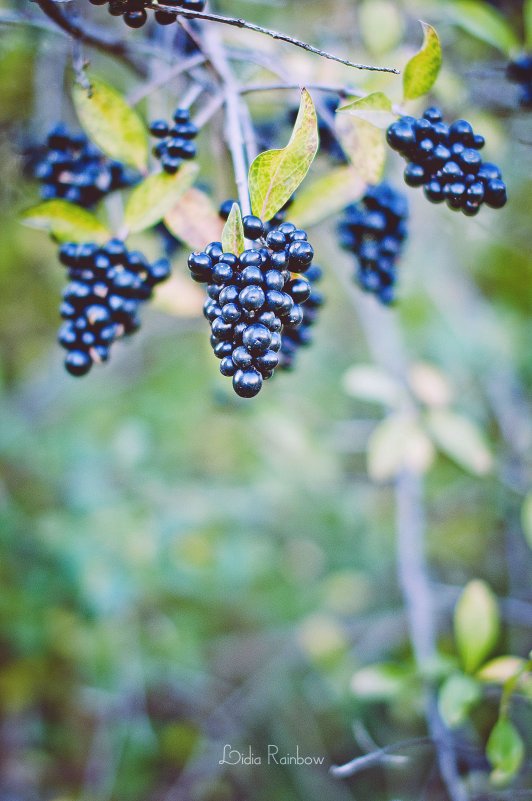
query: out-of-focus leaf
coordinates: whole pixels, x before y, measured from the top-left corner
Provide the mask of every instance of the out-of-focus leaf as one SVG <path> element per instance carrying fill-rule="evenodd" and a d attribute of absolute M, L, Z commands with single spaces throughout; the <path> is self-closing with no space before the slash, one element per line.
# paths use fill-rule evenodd
<path fill-rule="evenodd" d="M 413 392 L 420 401 L 428 406 L 441 407 L 448 405 L 452 399 L 452 391 L 446 376 L 438 369 L 430 364 L 422 362 L 417 362 L 411 366 L 408 377 L 410 386 Z"/>
<path fill-rule="evenodd" d="M 381 55 L 394 49 L 401 42 L 403 30 L 403 18 L 396 5 L 388 0 L 365 0 L 359 7 L 358 16 L 361 35 L 368 50 L 376 55 Z"/>
<path fill-rule="evenodd" d="M 435 83 L 442 64 L 442 53 L 439 38 L 434 28 L 430 25 L 421 21 L 424 35 L 424 40 L 420 51 L 410 59 L 403 72 L 403 92 L 405 100 L 412 100 L 427 94 Z"/>
<path fill-rule="evenodd" d="M 368 443 L 368 471 L 371 478 L 376 481 L 384 481 L 392 479 L 403 469 L 408 469 L 417 473 L 423 473 L 427 471 L 432 463 L 434 456 L 434 450 L 430 440 L 417 421 L 399 414 L 390 416 L 376 427 L 371 436 Z"/>
<path fill-rule="evenodd" d="M 427 420 L 428 428 L 435 442 L 439 448 L 462 467 L 475 475 L 485 475 L 492 469 L 493 458 L 482 432 L 471 420 L 462 415 L 444 409 L 438 410 L 434 409 L 428 415 Z"/>
<path fill-rule="evenodd" d="M 238 256 L 245 250 L 245 242 L 244 231 L 241 212 L 239 204 L 234 202 L 222 233 L 222 247 L 224 252 L 232 253 Z"/>
<path fill-rule="evenodd" d="M 510 679 L 518 675 L 520 671 L 526 666 L 526 660 L 519 657 L 509 656 L 498 657 L 486 663 L 477 671 L 476 676 L 479 680 L 490 683 L 503 684 Z"/>
<path fill-rule="evenodd" d="M 525 748 L 523 740 L 518 730 L 505 715 L 499 719 L 492 730 L 486 746 L 486 754 L 493 768 L 491 779 L 496 785 L 503 785 L 509 782 L 518 772 L 523 762 L 525 754 Z"/>
<path fill-rule="evenodd" d="M 487 584 L 480 580 L 473 580 L 466 585 L 456 605 L 454 615 L 454 629 L 457 648 L 465 671 L 469 673 L 474 672 L 489 654 L 495 645 L 499 636 L 500 620 L 497 599 Z"/>
<path fill-rule="evenodd" d="M 290 207 L 290 219 L 296 221 L 298 225 L 305 227 L 316 224 L 330 216 L 338 213 L 349 204 L 357 201 L 364 193 L 366 185 L 352 166 L 341 166 L 332 169 L 323 176 L 305 186 L 297 195 L 293 203 Z"/>
<path fill-rule="evenodd" d="M 524 534 L 529 546 L 532 548 L 532 491 L 527 494 L 527 495 L 523 503 L 521 514 L 522 525 Z"/>
<path fill-rule="evenodd" d="M 438 704 L 441 716 L 448 726 L 452 728 L 459 726 L 466 720 L 470 710 L 481 698 L 481 689 L 478 683 L 472 677 L 458 673 L 450 676 L 444 683 L 440 689 L 438 697 Z"/>
<path fill-rule="evenodd" d="M 388 373 L 373 365 L 356 365 L 346 372 L 343 383 L 347 393 L 357 399 L 382 404 L 392 408 L 398 405 L 404 396 L 404 391 L 399 382 Z"/>
<path fill-rule="evenodd" d="M 383 134 L 378 128 L 365 120 L 346 114 L 337 114 L 335 118 L 336 130 L 343 148 L 359 178 L 364 181 L 371 184 L 378 183 L 382 176 L 386 158 L 386 146 Z"/>
<path fill-rule="evenodd" d="M 107 228 L 92 214 L 83 208 L 63 200 L 49 200 L 24 211 L 20 216 L 21 222 L 31 227 L 47 230 L 59 242 L 90 242 L 105 243 L 111 236 Z"/>
<path fill-rule="evenodd" d="M 412 671 L 404 665 L 392 663 L 379 663 L 361 668 L 353 676 L 350 684 L 352 692 L 358 697 L 365 700 L 382 701 L 389 701 L 399 696 L 404 689 L 406 683 L 412 680 L 413 676 Z"/>
<path fill-rule="evenodd" d="M 163 171 L 149 176 L 133 190 L 129 198 L 125 212 L 125 224 L 131 232 L 139 232 L 156 224 L 168 214 L 179 198 L 192 184 L 199 170 L 198 164 L 193 163 L 184 163 L 174 176 Z"/>
<path fill-rule="evenodd" d="M 101 80 L 90 77 L 91 92 L 76 84 L 73 91 L 73 100 L 80 123 L 90 138 L 105 153 L 113 159 L 117 159 L 140 170 L 146 169 L 148 158 L 148 143 L 145 125 L 134 109 L 129 106 L 122 95 L 118 91 Z"/>
<path fill-rule="evenodd" d="M 182 195 L 165 216 L 164 220 L 165 224 L 171 232 L 193 250 L 202 251 L 205 246 L 212 241 L 220 241 L 223 228 L 223 223 L 207 194 L 195 187 L 191 187 Z"/>
<path fill-rule="evenodd" d="M 299 111 L 289 143 L 285 148 L 267 151 L 258 155 L 251 165 L 249 173 L 249 189 L 252 212 L 263 220 L 269 220 L 282 208 L 304 179 L 317 153 L 319 142 L 317 117 L 313 101 L 308 91 L 304 89 L 302 93 Z"/>
<path fill-rule="evenodd" d="M 393 113 L 391 100 L 382 92 L 374 92 L 362 98 L 357 98 L 342 106 L 337 109 L 337 113 L 347 113 L 360 119 L 366 121 L 379 128 L 386 129 L 398 116 Z"/>
<path fill-rule="evenodd" d="M 530 48 L 532 47 L 532 0 L 525 0 L 523 11 L 523 15 L 525 38 L 525 47 Z"/>
<path fill-rule="evenodd" d="M 447 9 L 450 16 L 454 23 L 473 36 L 507 54 L 519 44 L 510 24 L 500 12 L 486 3 L 475 0 L 457 0 L 448 4 Z"/>

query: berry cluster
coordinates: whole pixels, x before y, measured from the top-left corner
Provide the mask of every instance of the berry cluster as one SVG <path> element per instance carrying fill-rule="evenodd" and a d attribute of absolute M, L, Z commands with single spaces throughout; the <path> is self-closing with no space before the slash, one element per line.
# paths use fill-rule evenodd
<path fill-rule="evenodd" d="M 115 190 L 130 186 L 138 180 L 138 175 L 119 162 L 108 159 L 87 138 L 84 134 L 71 134 L 63 124 L 59 124 L 49 134 L 46 141 L 47 150 L 45 157 L 36 164 L 34 174 L 37 179 L 42 182 L 41 195 L 46 200 L 59 198 L 89 208 L 96 204 L 102 197 Z"/>
<path fill-rule="evenodd" d="M 160 159 L 163 170 L 170 174 L 175 174 L 184 160 L 194 159 L 196 155 L 196 147 L 192 140 L 198 135 L 198 129 L 190 119 L 190 110 L 178 108 L 173 115 L 174 124 L 172 125 L 163 120 L 155 120 L 150 125 L 150 132 L 152 136 L 160 140 L 154 147 L 153 152 L 156 158 Z"/>
<path fill-rule="evenodd" d="M 392 148 L 400 153 L 408 163 L 404 173 L 405 182 L 412 187 L 424 186 L 425 196 L 433 203 L 446 202 L 451 209 L 460 210 L 467 216 L 475 216 L 483 203 L 496 209 L 505 205 L 507 199 L 505 183 L 501 180 L 501 172 L 496 165 L 484 162 L 478 151 L 485 145 L 484 137 L 475 134 L 470 123 L 464 120 L 458 120 L 449 125 L 443 123 L 443 115 L 439 109 L 432 107 L 425 111 L 421 119 L 404 115 L 387 129 L 387 141 Z"/>
<path fill-rule="evenodd" d="M 397 273 L 396 266 L 407 232 L 408 206 L 405 196 L 384 182 L 378 185 L 370 187 L 359 203 L 348 206 L 339 225 L 340 243 L 343 248 L 353 253 L 358 261 L 357 280 L 362 289 L 375 294 L 383 304 L 391 304 L 395 299 L 395 288 Z"/>
<path fill-rule="evenodd" d="M 264 242 L 263 246 L 246 250 L 239 256 L 232 253 L 224 253 L 220 242 L 212 242 L 201 252 L 192 253 L 187 261 L 194 281 L 207 284 L 208 297 L 204 306 L 204 314 L 211 325 L 211 344 L 215 354 L 220 360 L 220 370 L 223 375 L 232 377 L 234 390 L 241 397 L 250 398 L 259 393 L 265 380 L 271 377 L 279 363 L 283 331 L 296 329 L 303 322 L 303 306 L 311 295 L 311 285 L 301 274 L 309 270 L 314 253 L 305 232 L 286 222 L 266 233 L 264 225 L 257 216 L 248 215 L 243 220 L 245 237 Z"/>
<path fill-rule="evenodd" d="M 532 54 L 525 54 L 516 58 L 509 63 L 507 67 L 506 73 L 508 80 L 519 85 L 519 103 L 522 108 L 527 109 L 532 109 Z"/>
<path fill-rule="evenodd" d="M 122 241 L 113 238 L 103 246 L 90 243 L 82 244 L 68 243 L 61 246 L 59 256 L 61 263 L 66 267 L 70 282 L 64 290 L 60 313 L 65 321 L 61 327 L 58 336 L 59 344 L 68 351 L 65 361 L 65 369 L 74 376 L 82 376 L 90 370 L 93 363 L 107 361 L 111 344 L 120 337 L 134 333 L 140 326 L 139 312 L 141 303 L 151 298 L 154 286 L 169 277 L 171 268 L 168 260 L 162 259 L 151 264 L 139 251 L 128 251 Z"/>
<path fill-rule="evenodd" d="M 301 324 L 297 326 L 287 323 L 283 326 L 281 348 L 279 354 L 279 367 L 285 370 L 289 370 L 293 367 L 297 351 L 302 346 L 309 346 L 312 341 L 311 329 L 317 320 L 319 310 L 323 303 L 323 295 L 313 287 L 322 279 L 322 269 L 316 265 L 312 265 L 305 273 L 305 279 L 310 283 L 311 293 L 302 307 L 303 315 Z"/>
<path fill-rule="evenodd" d="M 146 6 L 149 0 L 89 0 L 90 3 L 97 6 L 104 6 L 107 2 L 109 13 L 113 16 L 122 16 L 125 23 L 132 28 L 140 28 L 147 22 L 147 17 Z M 205 0 L 165 0 L 164 5 L 191 11 L 203 12 L 205 5 Z M 154 18 L 161 25 L 173 24 L 176 20 L 176 15 L 165 11 L 155 11 Z"/>

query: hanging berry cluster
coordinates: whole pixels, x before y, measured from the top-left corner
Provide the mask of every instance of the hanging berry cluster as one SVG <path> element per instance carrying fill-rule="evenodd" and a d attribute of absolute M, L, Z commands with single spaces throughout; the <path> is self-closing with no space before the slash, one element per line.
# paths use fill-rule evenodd
<path fill-rule="evenodd" d="M 81 244 L 67 243 L 60 248 L 59 259 L 66 268 L 70 282 L 64 290 L 60 313 L 65 321 L 59 332 L 58 339 L 60 345 L 68 351 L 64 364 L 67 371 L 76 377 L 87 374 L 94 363 L 107 361 L 110 348 L 114 341 L 125 335 L 130 335 L 140 328 L 139 312 L 141 304 L 150 299 L 154 286 L 170 276 L 170 264 L 165 258 L 150 264 L 141 252 L 128 250 L 122 241 L 113 239 L 103 246 L 91 243 Z"/>
<path fill-rule="evenodd" d="M 370 187 L 359 203 L 348 206 L 339 225 L 340 243 L 343 248 L 355 255 L 358 263 L 356 278 L 359 286 L 367 292 L 374 293 L 383 304 L 390 304 L 394 301 L 397 275 L 397 264 L 407 232 L 408 208 L 406 197 L 384 182 L 378 185 Z"/>
<path fill-rule="evenodd" d="M 150 0 L 88 0 L 93 5 L 102 6 L 107 4 L 109 13 L 113 16 L 122 16 L 125 23 L 132 28 L 142 28 L 146 22 L 148 17 L 146 7 Z M 164 5 L 190 11 L 201 12 L 205 9 L 205 0 L 165 0 Z M 154 13 L 154 17 L 157 22 L 162 25 L 173 24 L 176 20 L 176 15 L 170 12 L 161 10 Z"/>
<path fill-rule="evenodd" d="M 506 73 L 508 80 L 519 85 L 519 95 L 518 100 L 521 107 L 525 109 L 532 109 L 532 54 L 525 54 L 516 58 L 508 64 Z"/>
<path fill-rule="evenodd" d="M 323 273 L 319 266 L 312 264 L 306 272 L 304 277 L 311 287 L 310 295 L 302 306 L 303 317 L 300 325 L 293 325 L 287 322 L 283 325 L 281 341 L 281 348 L 279 352 L 279 367 L 285 370 L 289 370 L 293 368 L 296 355 L 300 347 L 310 345 L 312 341 L 312 334 L 311 330 L 317 320 L 320 308 L 324 302 L 323 295 L 315 288 L 315 284 L 320 282 Z"/>
<path fill-rule="evenodd" d="M 170 124 L 163 120 L 155 120 L 150 125 L 150 132 L 152 136 L 160 140 L 153 149 L 153 154 L 161 161 L 161 165 L 164 171 L 170 174 L 175 174 L 184 160 L 194 159 L 196 155 L 196 147 L 193 141 L 198 133 L 198 129 L 190 119 L 190 110 L 178 108 L 173 115 L 174 125 Z"/>
<path fill-rule="evenodd" d="M 387 141 L 392 148 L 400 153 L 408 163 L 404 173 L 405 182 L 412 187 L 424 186 L 425 196 L 433 203 L 446 202 L 451 209 L 460 210 L 467 216 L 475 216 L 483 203 L 497 210 L 506 204 L 506 185 L 502 180 L 500 170 L 494 165 L 483 161 L 478 151 L 485 145 L 484 137 L 475 134 L 471 125 L 465 120 L 457 120 L 450 125 L 444 124 L 442 113 L 439 109 L 432 107 L 425 111 L 421 119 L 404 115 L 387 129 Z"/>
<path fill-rule="evenodd" d="M 99 200 L 110 192 L 130 186 L 138 181 L 139 175 L 119 162 L 109 159 L 81 133 L 77 134 L 70 133 L 64 125 L 58 124 L 48 135 L 46 142 L 47 152 L 43 159 L 37 163 L 34 172 L 35 177 L 42 183 L 41 196 L 46 200 L 59 198 L 89 208 L 95 205 Z"/>
<path fill-rule="evenodd" d="M 194 281 L 207 284 L 208 297 L 204 306 L 204 314 L 211 324 L 211 344 L 215 354 L 220 360 L 220 370 L 223 375 L 232 377 L 234 390 L 241 397 L 249 398 L 258 394 L 265 380 L 271 377 L 280 361 L 280 354 L 285 330 L 292 331 L 303 323 L 303 304 L 307 303 L 312 293 L 311 284 L 301 275 L 310 268 L 314 253 L 305 232 L 287 221 L 266 233 L 262 221 L 250 214 L 242 219 L 246 238 L 256 241 L 259 247 L 247 249 L 241 254 L 224 253 L 220 242 L 212 242 L 201 252 L 192 253 L 187 261 Z"/>

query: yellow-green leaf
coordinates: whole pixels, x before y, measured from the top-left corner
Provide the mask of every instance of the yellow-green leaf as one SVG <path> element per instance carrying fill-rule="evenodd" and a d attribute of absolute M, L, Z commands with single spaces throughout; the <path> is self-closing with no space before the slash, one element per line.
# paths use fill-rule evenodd
<path fill-rule="evenodd" d="M 506 19 L 500 12 L 484 3 L 477 0 L 457 0 L 447 6 L 448 12 L 454 23 L 473 36 L 507 54 L 519 44 L 511 26 Z"/>
<path fill-rule="evenodd" d="M 418 53 L 410 59 L 404 70 L 403 77 L 403 92 L 405 100 L 412 100 L 422 96 L 429 92 L 436 80 L 442 64 L 442 53 L 439 38 L 434 28 L 425 22 L 420 21 L 423 29 L 424 37 L 423 45 Z"/>
<path fill-rule="evenodd" d="M 525 754 L 525 747 L 521 735 L 511 721 L 506 717 L 501 717 L 497 722 L 492 730 L 486 746 L 486 754 L 492 766 L 493 770 L 491 777 L 492 782 L 498 785 L 506 784 L 517 774 L 523 762 Z"/>
<path fill-rule="evenodd" d="M 438 696 L 438 704 L 440 713 L 443 719 L 450 728 L 456 727 L 460 725 L 465 721 L 472 706 L 480 700 L 481 696 L 481 690 L 479 685 L 472 677 L 459 673 L 452 675 L 445 681 L 440 689 Z"/>
<path fill-rule="evenodd" d="M 391 50 L 400 43 L 403 31 L 403 18 L 396 4 L 386 0 L 364 0 L 359 7 L 359 26 L 363 41 L 369 51 L 377 55 L 381 55 Z"/>
<path fill-rule="evenodd" d="M 90 92 L 76 84 L 73 90 L 73 100 L 80 123 L 93 142 L 110 157 L 142 170 L 146 168 L 148 159 L 148 140 L 145 125 L 135 110 L 130 107 L 122 95 L 115 89 L 99 79 L 90 78 L 91 88 Z"/>
<path fill-rule="evenodd" d="M 500 619 L 497 599 L 487 584 L 480 580 L 472 580 L 464 589 L 456 605 L 454 615 L 454 629 L 457 648 L 465 671 L 469 673 L 475 672 L 492 650 L 498 640 L 500 627 Z"/>
<path fill-rule="evenodd" d="M 377 127 L 363 119 L 346 114 L 338 114 L 335 119 L 337 132 L 344 150 L 349 159 L 354 170 L 360 179 L 370 184 L 378 183 L 382 177 L 386 158 L 386 146 L 383 134 Z"/>
<path fill-rule="evenodd" d="M 397 115 L 393 113 L 391 100 L 384 93 L 380 92 L 374 92 L 362 98 L 357 98 L 338 108 L 337 112 L 345 112 L 375 125 L 376 127 L 386 129 L 396 119 Z"/>
<path fill-rule="evenodd" d="M 435 442 L 439 448 L 462 467 L 475 475 L 486 475 L 493 467 L 493 458 L 482 432 L 471 420 L 461 415 L 445 409 L 432 409 L 427 416 L 427 422 L 429 430 Z"/>
<path fill-rule="evenodd" d="M 85 242 L 89 241 L 99 243 L 106 242 L 111 236 L 109 230 L 91 213 L 81 207 L 63 200 L 49 200 L 24 211 L 20 216 L 21 222 L 31 227 L 47 230 L 58 242 Z"/>
<path fill-rule="evenodd" d="M 504 684 L 509 680 L 517 676 L 525 667 L 527 663 L 525 659 L 510 655 L 498 657 L 486 663 L 477 671 L 476 676 L 478 679 L 484 682 L 499 684 Z"/>
<path fill-rule="evenodd" d="M 525 538 L 531 549 L 532 547 L 532 491 L 530 491 L 525 498 L 522 506 L 521 515 L 522 525 Z"/>
<path fill-rule="evenodd" d="M 364 193 L 366 184 L 351 166 L 340 166 L 330 170 L 324 175 L 307 185 L 297 194 L 293 203 L 290 207 L 290 218 L 299 225 L 304 227 L 316 224 L 330 216 L 338 213 L 346 206 L 358 200 Z"/>
<path fill-rule="evenodd" d="M 129 198 L 125 212 L 125 225 L 132 232 L 139 232 L 154 225 L 164 218 L 179 198 L 192 184 L 199 170 L 198 164 L 188 163 L 183 165 L 173 176 L 163 171 L 149 176 L 133 190 Z"/>
<path fill-rule="evenodd" d="M 409 667 L 394 663 L 378 663 L 372 665 L 368 665 L 358 670 L 352 677 L 350 686 L 353 693 L 360 699 L 376 701 L 390 701 L 404 691 L 406 683 L 412 680 L 413 674 Z"/>
<path fill-rule="evenodd" d="M 525 47 L 530 48 L 532 47 L 532 0 L 525 0 L 523 11 L 523 17 L 525 36 Z"/>
<path fill-rule="evenodd" d="M 229 252 L 238 256 L 244 251 L 245 247 L 244 231 L 241 212 L 239 204 L 235 202 L 232 206 L 230 213 L 223 230 L 222 235 L 222 247 L 225 252 Z"/>
<path fill-rule="evenodd" d="M 302 91 L 300 106 L 294 128 L 289 142 L 285 148 L 267 151 L 258 155 L 251 165 L 249 173 L 249 188 L 252 212 L 263 220 L 269 220 L 282 208 L 304 179 L 316 155 L 319 143 L 317 117 L 313 101 L 306 89 Z"/>
<path fill-rule="evenodd" d="M 191 187 L 179 198 L 170 211 L 164 217 L 165 224 L 171 232 L 193 250 L 202 250 L 210 241 L 220 241 L 223 227 L 223 223 L 207 194 L 196 187 Z"/>

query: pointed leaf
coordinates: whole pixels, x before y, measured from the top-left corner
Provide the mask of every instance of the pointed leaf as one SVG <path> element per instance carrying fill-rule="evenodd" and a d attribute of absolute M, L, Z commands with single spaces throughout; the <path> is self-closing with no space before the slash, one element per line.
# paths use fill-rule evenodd
<path fill-rule="evenodd" d="M 412 100 L 427 94 L 435 83 L 442 64 L 442 53 L 439 38 L 434 28 L 425 22 L 420 21 L 423 29 L 424 39 L 421 50 L 414 56 L 410 60 L 405 67 L 403 75 L 403 91 L 405 100 Z"/>
<path fill-rule="evenodd" d="M 398 116 L 393 113 L 391 100 L 382 92 L 374 92 L 362 98 L 357 98 L 342 106 L 337 109 L 337 113 L 343 112 L 351 114 L 380 128 L 386 129 Z"/>
<path fill-rule="evenodd" d="M 377 55 L 381 55 L 395 48 L 401 41 L 403 30 L 403 18 L 396 5 L 388 0 L 364 0 L 358 10 L 360 29 L 363 41 L 369 51 Z"/>
<path fill-rule="evenodd" d="M 282 208 L 303 181 L 316 155 L 319 143 L 316 111 L 310 94 L 304 89 L 302 93 L 299 111 L 289 143 L 285 148 L 267 151 L 257 156 L 251 165 L 249 173 L 249 188 L 252 212 L 263 220 L 269 220 Z"/>
<path fill-rule="evenodd" d="M 519 43 L 510 25 L 500 12 L 484 3 L 477 0 L 458 0 L 447 5 L 447 9 L 452 20 L 467 33 L 496 48 L 508 55 L 513 48 L 517 47 Z"/>
<path fill-rule="evenodd" d="M 81 207 L 63 200 L 50 200 L 37 205 L 23 212 L 20 216 L 21 222 L 31 227 L 40 228 L 49 231 L 58 242 L 90 242 L 103 243 L 110 239 L 111 235 L 107 228 L 92 214 Z"/>
<path fill-rule="evenodd" d="M 481 697 L 481 689 L 478 683 L 472 677 L 457 673 L 451 676 L 446 680 L 440 689 L 438 696 L 438 703 L 440 714 L 447 725 L 451 728 L 459 726 L 466 720 L 471 707 L 479 701 Z"/>
<path fill-rule="evenodd" d="M 198 164 L 193 163 L 186 163 L 173 176 L 163 171 L 150 175 L 131 192 L 125 211 L 125 224 L 131 232 L 139 232 L 156 224 L 170 211 L 180 197 L 192 184 L 199 170 Z"/>
<path fill-rule="evenodd" d="M 365 120 L 346 114 L 337 114 L 336 119 L 336 129 L 343 148 L 351 163 L 354 170 L 361 180 L 371 184 L 378 183 L 382 177 L 386 156 L 386 146 L 384 136 L 378 128 Z"/>
<path fill-rule="evenodd" d="M 110 157 L 142 170 L 146 168 L 148 159 L 148 143 L 146 129 L 143 122 L 136 112 L 127 103 L 119 92 L 99 79 L 90 78 L 92 90 L 90 93 L 80 86 L 75 84 L 73 91 L 73 100 L 80 123 L 93 142 Z"/>
<path fill-rule="evenodd" d="M 463 416 L 444 409 L 433 409 L 427 416 L 428 428 L 435 442 L 439 448 L 462 467 L 475 475 L 486 475 L 493 467 L 493 458 L 482 432 L 472 421 Z"/>
<path fill-rule="evenodd" d="M 489 654 L 498 640 L 500 624 L 500 620 L 497 599 L 487 584 L 480 580 L 473 580 L 464 589 L 456 605 L 454 616 L 454 629 L 457 648 L 466 672 L 474 672 Z"/>
<path fill-rule="evenodd" d="M 230 213 L 223 230 L 222 235 L 222 247 L 225 252 L 233 253 L 238 256 L 244 251 L 245 247 L 244 231 L 241 212 L 239 204 L 235 202 L 232 206 Z"/>
<path fill-rule="evenodd" d="M 196 187 L 190 187 L 179 199 L 165 216 L 164 221 L 168 229 L 179 239 L 192 249 L 201 251 L 210 241 L 220 241 L 223 227 L 223 222 L 220 218 L 209 197 Z"/>
<path fill-rule="evenodd" d="M 525 754 L 525 747 L 521 735 L 511 721 L 506 717 L 501 717 L 495 725 L 488 740 L 486 748 L 486 754 L 493 768 L 491 776 L 492 781 L 497 784 L 504 784 L 511 780 L 518 772 L 523 762 Z"/>
<path fill-rule="evenodd" d="M 323 176 L 308 184 L 299 192 L 290 208 L 290 218 L 303 227 L 314 225 L 331 216 L 338 213 L 346 206 L 360 199 L 364 193 L 366 184 L 351 166 L 340 166 L 329 171 Z"/>

